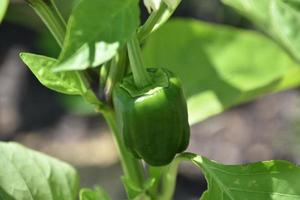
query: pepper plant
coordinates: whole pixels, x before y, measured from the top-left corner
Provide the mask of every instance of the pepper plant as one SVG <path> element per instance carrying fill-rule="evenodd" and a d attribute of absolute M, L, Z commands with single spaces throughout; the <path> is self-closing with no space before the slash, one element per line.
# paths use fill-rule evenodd
<path fill-rule="evenodd" d="M 246 199 L 269 200 L 293 200 L 300 199 L 300 167 L 286 161 L 266 161 L 241 165 L 223 165 L 196 154 L 185 152 L 189 142 L 190 126 L 235 105 L 248 101 L 267 93 L 276 92 L 295 87 L 300 85 L 299 48 L 300 16 L 299 3 L 295 0 L 223 0 L 224 3 L 233 7 L 253 21 L 265 34 L 220 25 L 216 25 L 189 19 L 174 19 L 167 22 L 179 4 L 181 0 L 143 0 L 150 15 L 143 24 L 140 20 L 140 0 L 79 0 L 67 20 L 62 15 L 54 0 L 26 0 L 47 27 L 61 48 L 61 52 L 58 58 L 28 53 L 21 53 L 20 57 L 42 84 L 52 90 L 69 95 L 79 95 L 95 107 L 95 111 L 103 115 L 110 128 L 119 154 L 123 172 L 122 180 L 129 199 L 140 200 L 171 200 L 174 193 L 178 166 L 183 161 L 191 162 L 203 172 L 208 183 L 208 189 L 199 199 L 204 200 L 242 200 Z M 91 189 L 86 188 L 79 190 L 79 181 L 76 171 L 67 164 L 26 148 L 18 144 L 0 142 L 0 200 L 76 200 L 78 196 L 82 200 L 106 200 L 111 199 L 101 187 Z M 0 21 L 8 4 L 8 0 L 0 0 Z"/>

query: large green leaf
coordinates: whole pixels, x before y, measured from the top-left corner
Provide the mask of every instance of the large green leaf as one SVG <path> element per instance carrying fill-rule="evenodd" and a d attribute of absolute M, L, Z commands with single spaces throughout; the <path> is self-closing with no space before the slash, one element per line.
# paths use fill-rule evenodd
<path fill-rule="evenodd" d="M 243 102 L 251 100 L 263 94 L 282 90 L 300 85 L 300 70 L 297 64 L 279 47 L 270 40 L 257 33 L 219 25 L 215 25 L 193 20 L 189 20 L 177 19 L 170 22 L 153 34 L 147 42 L 144 49 L 144 55 L 146 62 L 149 67 L 165 67 L 176 73 L 182 80 L 185 94 L 188 100 L 189 118 L 191 125 L 221 112 L 225 109 Z"/>
<path fill-rule="evenodd" d="M 30 150 L 16 143 L 6 143 L 0 142 L 0 199 L 5 200 L 75 200 L 78 194 L 78 176 L 75 170 L 70 165 L 32 150 Z"/>
<path fill-rule="evenodd" d="M 82 0 L 75 8 L 69 20 L 68 24 L 67 33 L 62 52 L 60 56 L 60 62 L 56 69 L 57 70 L 82 70 L 91 67 L 95 67 L 111 59 L 116 54 L 119 47 L 123 46 L 137 28 L 139 24 L 139 13 L 138 0 Z"/>
<path fill-rule="evenodd" d="M 182 159 L 188 159 L 198 166 L 203 172 L 208 183 L 208 189 L 201 198 L 201 200 L 295 200 L 300 199 L 300 189 L 299 185 L 300 175 L 300 167 L 286 161 L 267 161 L 250 164 L 240 165 L 226 165 L 220 164 L 203 157 L 188 153 L 186 153 L 181 155 Z"/>
<path fill-rule="evenodd" d="M 274 38 L 278 42 L 295 58 L 300 62 L 300 1 L 298 0 L 221 0 L 226 4 L 234 8 L 249 18 L 264 31 Z"/>
<path fill-rule="evenodd" d="M 8 6 L 9 0 L 1 0 L 0 3 L 0 24 L 3 19 L 6 11 L 6 10 Z"/>

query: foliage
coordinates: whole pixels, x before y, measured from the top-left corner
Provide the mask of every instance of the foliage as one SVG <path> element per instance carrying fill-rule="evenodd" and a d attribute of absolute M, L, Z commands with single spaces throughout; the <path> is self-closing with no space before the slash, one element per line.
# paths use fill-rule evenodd
<path fill-rule="evenodd" d="M 201 198 L 202 200 L 229 199 L 287 200 L 300 198 L 300 189 L 297 185 L 300 178 L 300 167 L 285 161 L 267 161 L 243 165 L 223 165 L 191 153 L 183 153 L 177 156 L 170 165 L 158 168 L 151 166 L 144 168 L 140 161 L 129 152 L 120 133 L 121 128 L 116 126 L 115 110 L 112 104 L 111 97 L 114 86 L 126 76 L 130 66 L 133 72 L 134 81 L 146 78 L 141 71 L 147 73 L 142 67 L 144 60 L 148 67 L 164 67 L 174 72 L 181 78 L 188 105 L 190 124 L 194 124 L 211 116 L 220 113 L 226 109 L 268 93 L 289 89 L 300 85 L 299 50 L 299 2 L 295 0 L 223 0 L 224 3 L 231 6 L 247 16 L 274 40 L 256 32 L 220 25 L 211 24 L 189 19 L 180 19 L 172 20 L 163 27 L 159 29 L 170 17 L 180 2 L 179 0 L 145 0 L 146 5 L 151 13 L 146 22 L 140 26 L 139 0 L 83 0 L 76 2 L 73 10 L 67 16 L 68 20 L 67 25 L 54 0 L 47 1 L 39 0 L 27 0 L 41 18 L 61 47 L 60 55 L 56 58 L 21 52 L 20 57 L 42 84 L 50 89 L 64 94 L 81 96 L 89 103 L 94 105 L 103 115 L 111 129 L 119 152 L 124 174 L 122 178 L 129 199 L 156 199 L 167 200 L 171 199 L 175 188 L 177 168 L 181 161 L 192 161 L 204 174 L 208 183 L 208 189 Z M 81 200 L 111 199 L 102 188 L 78 190 L 78 178 L 74 169 L 67 164 L 36 152 L 14 143 L 0 143 L 0 198 L 9 200 L 30 199 L 34 200 L 61 199 L 68 200 L 77 199 L 78 193 Z M 8 2 L 2 0 L 0 4 L 0 21 L 5 12 Z M 163 145 L 161 138 L 153 138 L 157 145 Z M 143 59 L 140 53 L 140 44 L 144 44 Z M 134 40 L 137 44 L 134 48 L 129 45 Z M 162 121 L 154 118 L 154 122 L 158 124 Z M 135 58 L 131 52 L 138 54 Z M 146 140 L 145 149 L 149 145 Z M 152 109 L 150 105 L 146 109 Z"/>

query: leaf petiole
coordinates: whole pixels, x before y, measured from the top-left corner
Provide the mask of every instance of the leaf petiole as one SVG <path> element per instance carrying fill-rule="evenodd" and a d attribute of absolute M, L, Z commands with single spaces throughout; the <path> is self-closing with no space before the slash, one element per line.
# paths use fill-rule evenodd
<path fill-rule="evenodd" d="M 147 20 L 143 26 L 142 25 L 138 32 L 138 37 L 141 42 L 143 42 L 151 33 L 157 29 L 158 22 L 160 21 L 163 16 L 169 9 L 167 5 L 165 3 L 161 2 L 159 9 L 153 12 L 152 13 Z"/>
<path fill-rule="evenodd" d="M 64 21 L 53 1 L 51 1 L 51 3 L 53 7 L 52 9 L 42 0 L 27 0 L 28 4 L 32 7 L 39 16 L 50 31 L 56 40 L 60 47 L 62 47 L 66 30 L 66 26 Z"/>
<path fill-rule="evenodd" d="M 137 87 L 138 88 L 142 88 L 147 86 L 151 84 L 151 79 L 146 69 L 145 65 L 143 61 L 142 54 L 140 46 L 136 33 L 135 33 L 131 39 L 129 41 L 127 45 L 128 51 L 128 55 L 132 72 L 133 74 L 134 80 Z"/>
<path fill-rule="evenodd" d="M 180 4 L 181 0 L 176 1 L 176 4 L 171 7 L 169 7 L 166 3 L 162 1 L 160 5 L 159 9 L 151 13 L 151 14 L 143 26 L 141 27 L 140 28 L 138 32 L 138 38 L 141 43 L 152 33 L 162 26 L 172 15 L 175 11 L 179 4 Z"/>

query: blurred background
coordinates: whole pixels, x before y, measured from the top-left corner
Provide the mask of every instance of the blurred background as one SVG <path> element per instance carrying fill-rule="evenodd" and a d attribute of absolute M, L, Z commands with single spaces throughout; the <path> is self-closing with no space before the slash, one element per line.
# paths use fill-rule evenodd
<path fill-rule="evenodd" d="M 125 199 L 125 195 L 119 178 L 122 173 L 117 153 L 108 129 L 101 116 L 90 114 L 93 110 L 79 98 L 72 98 L 52 92 L 41 85 L 19 59 L 18 54 L 23 51 L 37 53 L 56 57 L 59 52 L 59 47 L 30 7 L 20 1 L 14 0 L 10 6 L 4 22 L 0 27 L 0 141 L 16 141 L 29 147 L 61 159 L 75 166 L 80 174 L 82 187 L 89 186 L 101 185 L 112 195 L 113 199 Z M 284 159 L 300 164 L 300 93 L 297 89 L 262 97 L 254 102 L 241 105 L 193 126 L 190 145 L 188 150 L 197 153 L 226 164 L 234 164 L 273 159 Z M 249 29 L 254 29 L 250 22 L 229 8 L 222 5 L 219 0 L 185 0 L 176 12 L 174 17 L 187 17 Z M 199 170 L 186 163 L 181 165 L 176 192 L 175 199 L 197 199 L 206 188 L 206 183 Z M 74 1 L 60 1 L 59 4 L 67 17 L 70 11 L 69 4 Z M 146 11 L 142 5 L 143 12 L 142 19 L 148 15 Z"/>

